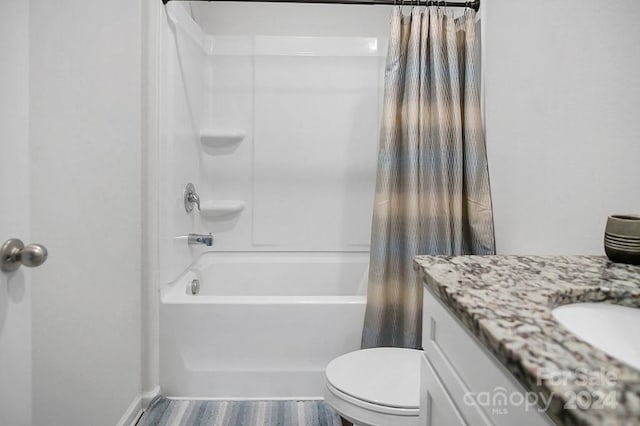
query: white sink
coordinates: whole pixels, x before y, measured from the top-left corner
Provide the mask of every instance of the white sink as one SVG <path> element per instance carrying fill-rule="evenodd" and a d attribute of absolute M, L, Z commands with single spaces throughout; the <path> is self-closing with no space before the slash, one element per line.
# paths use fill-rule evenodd
<path fill-rule="evenodd" d="M 561 306 L 553 309 L 552 313 L 556 320 L 578 337 L 595 347 L 639 370 L 640 370 L 640 327 L 640 309 L 626 307 L 605 303 L 579 303 Z"/>

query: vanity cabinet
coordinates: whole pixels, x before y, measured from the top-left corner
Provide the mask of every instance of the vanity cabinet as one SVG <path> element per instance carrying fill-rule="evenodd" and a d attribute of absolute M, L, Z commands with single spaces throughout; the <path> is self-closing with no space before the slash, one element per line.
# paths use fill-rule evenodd
<path fill-rule="evenodd" d="M 420 424 L 430 426 L 477 425 L 533 426 L 554 424 L 547 415 L 540 410 L 538 405 L 533 405 L 534 396 L 530 396 L 527 404 L 527 392 L 495 357 L 471 334 L 462 325 L 434 295 L 425 287 L 424 292 L 422 345 L 424 350 L 421 365 Z"/>

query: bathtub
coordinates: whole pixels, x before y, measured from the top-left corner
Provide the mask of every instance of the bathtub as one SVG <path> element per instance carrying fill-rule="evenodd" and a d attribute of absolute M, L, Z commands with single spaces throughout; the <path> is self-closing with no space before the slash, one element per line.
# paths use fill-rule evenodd
<path fill-rule="evenodd" d="M 365 309 L 368 254 L 352 254 L 210 253 L 204 254 L 174 282 L 161 288 L 160 319 L 160 382 L 162 394 L 169 397 L 202 398 L 319 398 L 322 394 L 324 367 L 335 357 L 359 348 Z M 193 279 L 199 279 L 200 291 L 194 296 L 190 290 Z"/>

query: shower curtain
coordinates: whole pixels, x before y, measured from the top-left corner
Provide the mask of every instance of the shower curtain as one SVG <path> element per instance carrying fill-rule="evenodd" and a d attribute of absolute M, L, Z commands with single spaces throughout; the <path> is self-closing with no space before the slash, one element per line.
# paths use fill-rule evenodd
<path fill-rule="evenodd" d="M 445 255 L 480 254 L 495 254 L 492 210 L 485 144 L 480 112 L 479 79 L 479 46 L 475 32 L 475 12 L 467 8 L 462 17 L 454 18 L 451 10 L 437 7 L 420 8 L 414 7 L 410 16 L 404 16 L 399 8 L 393 9 L 385 78 L 384 105 L 380 136 L 376 189 L 373 214 L 368 292 L 362 347 L 388 346 L 419 348 L 421 343 L 422 285 L 413 269 L 413 257 L 418 254 Z"/>

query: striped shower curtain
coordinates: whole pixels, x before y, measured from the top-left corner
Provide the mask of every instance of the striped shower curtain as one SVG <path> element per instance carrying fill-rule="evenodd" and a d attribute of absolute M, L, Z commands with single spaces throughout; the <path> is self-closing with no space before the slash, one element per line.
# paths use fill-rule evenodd
<path fill-rule="evenodd" d="M 399 8 L 393 9 L 385 79 L 384 108 L 381 127 L 376 187 L 373 216 L 367 306 L 361 347 L 389 346 L 419 348 L 421 344 L 422 287 L 413 268 L 412 259 L 416 254 L 449 255 L 476 254 L 495 254 L 492 209 L 485 144 L 480 112 L 479 79 L 479 45 L 475 32 L 475 12 L 468 8 L 462 17 L 454 18 L 450 10 L 437 7 L 420 8 L 414 7 L 410 16 L 403 16 Z"/>

